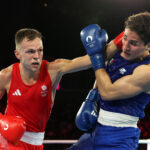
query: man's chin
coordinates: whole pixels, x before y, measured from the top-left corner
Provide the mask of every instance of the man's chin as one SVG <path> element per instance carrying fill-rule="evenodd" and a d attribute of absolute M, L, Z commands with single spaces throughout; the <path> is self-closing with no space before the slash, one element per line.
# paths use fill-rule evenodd
<path fill-rule="evenodd" d="M 121 55 L 123 58 L 127 60 L 131 60 L 131 59 L 130 55 L 123 53 Z"/>
<path fill-rule="evenodd" d="M 36 68 L 32 68 L 32 72 L 36 72 L 40 70 L 40 67 Z"/>

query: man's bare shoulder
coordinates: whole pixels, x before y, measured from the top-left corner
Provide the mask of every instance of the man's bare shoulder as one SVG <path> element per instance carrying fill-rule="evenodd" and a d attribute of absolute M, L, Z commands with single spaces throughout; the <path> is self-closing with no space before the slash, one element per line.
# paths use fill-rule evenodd
<path fill-rule="evenodd" d="M 8 67 L 1 70 L 0 73 L 0 79 L 2 77 L 3 78 L 7 78 L 11 77 L 12 73 L 12 66 L 14 65 L 12 65 L 8 66 Z"/>
<path fill-rule="evenodd" d="M 144 64 L 142 65 L 141 65 L 136 68 L 135 68 L 134 72 L 136 72 L 144 74 L 150 73 L 150 64 Z"/>
<path fill-rule="evenodd" d="M 138 83 L 142 85 L 148 86 L 149 88 L 150 82 L 150 64 L 146 65 L 143 65 L 139 66 L 134 70 L 133 75 L 133 80 L 134 80 Z"/>

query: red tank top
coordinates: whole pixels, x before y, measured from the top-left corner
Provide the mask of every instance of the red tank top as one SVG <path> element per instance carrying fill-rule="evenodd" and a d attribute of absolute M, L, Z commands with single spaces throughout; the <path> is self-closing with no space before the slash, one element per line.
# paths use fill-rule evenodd
<path fill-rule="evenodd" d="M 49 118 L 52 107 L 52 98 L 51 94 L 52 88 L 52 84 L 51 79 L 47 70 L 47 61 L 43 60 L 39 76 L 37 82 L 31 86 L 24 84 L 21 78 L 19 68 L 19 63 L 17 63 L 13 64 L 12 76 L 10 88 L 8 94 L 7 106 L 6 111 L 6 115 L 15 115 L 23 117 L 27 125 L 27 131 L 37 132 L 41 132 L 45 131 L 46 125 Z"/>

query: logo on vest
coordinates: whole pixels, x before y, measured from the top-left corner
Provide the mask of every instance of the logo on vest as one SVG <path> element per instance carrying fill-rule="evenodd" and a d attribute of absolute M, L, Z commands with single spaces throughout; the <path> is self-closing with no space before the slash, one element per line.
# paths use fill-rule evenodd
<path fill-rule="evenodd" d="M 47 90 L 47 86 L 46 85 L 42 85 L 41 87 L 42 91 L 41 92 L 41 96 L 43 97 L 47 96 L 48 92 Z"/>
<path fill-rule="evenodd" d="M 19 89 L 17 89 L 17 91 L 16 89 L 14 93 L 12 93 L 12 95 L 17 96 L 21 96 L 21 93 Z"/>
<path fill-rule="evenodd" d="M 121 75 L 125 74 L 126 70 L 125 68 L 121 68 L 119 69 L 120 73 L 121 74 L 123 74 Z"/>

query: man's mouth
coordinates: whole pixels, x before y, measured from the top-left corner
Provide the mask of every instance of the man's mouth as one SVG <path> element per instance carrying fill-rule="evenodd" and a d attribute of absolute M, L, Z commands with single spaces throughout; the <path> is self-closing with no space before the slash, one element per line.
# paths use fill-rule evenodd
<path fill-rule="evenodd" d="M 39 63 L 38 62 L 34 62 L 33 64 L 32 62 L 32 66 L 37 67 L 39 66 Z"/>
<path fill-rule="evenodd" d="M 124 52 L 125 55 L 130 56 L 130 53 L 126 52 Z"/>

